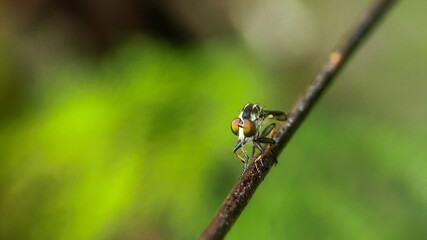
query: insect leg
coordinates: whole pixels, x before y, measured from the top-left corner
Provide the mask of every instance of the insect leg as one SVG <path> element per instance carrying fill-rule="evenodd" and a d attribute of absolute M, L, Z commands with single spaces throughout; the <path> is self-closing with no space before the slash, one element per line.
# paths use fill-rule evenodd
<path fill-rule="evenodd" d="M 240 159 L 243 163 L 245 163 L 245 159 L 244 159 L 239 155 L 235 152 L 234 151 L 234 155 Z"/>
<path fill-rule="evenodd" d="M 243 147 L 242 145 L 241 149 L 246 159 L 244 162 L 244 163 L 241 175 L 246 171 L 249 165 L 250 160 L 249 157 Z"/>
<path fill-rule="evenodd" d="M 265 176 L 264 175 L 258 166 L 258 160 L 261 158 L 254 159 L 254 155 L 257 147 L 261 153 L 262 156 L 265 151 L 261 145 L 256 141 L 253 141 L 254 146 L 253 147 L 253 159 L 255 167 L 258 172 L 261 176 Z M 262 161 L 261 159 L 261 163 L 263 167 L 265 167 Z"/>
<path fill-rule="evenodd" d="M 262 161 L 262 156 L 263 158 L 265 154 L 265 150 L 264 149 L 258 141 L 257 139 L 257 141 L 253 141 L 255 146 L 259 149 L 261 153 L 260 156 L 258 156 L 255 160 L 256 163 L 257 161 L 261 160 L 261 163 L 263 167 L 265 167 L 263 162 Z"/>
<path fill-rule="evenodd" d="M 233 149 L 233 153 L 234 153 L 240 148 L 243 146 L 244 142 L 239 140 L 235 147 Z"/>
<path fill-rule="evenodd" d="M 245 164 L 246 166 L 246 162 L 243 166 L 242 171 L 240 175 L 241 177 L 243 175 L 246 169 Z"/>
<path fill-rule="evenodd" d="M 256 147 L 257 149 L 258 147 L 258 150 L 262 153 L 266 152 L 265 151 L 264 149 L 260 144 L 259 142 L 258 144 L 258 138 L 255 142 L 255 139 L 253 142 Z"/>
<path fill-rule="evenodd" d="M 276 143 L 274 139 L 264 137 L 270 133 L 271 131 L 271 136 L 269 137 L 273 137 L 275 130 L 275 125 L 271 124 L 270 125 L 266 127 L 261 135 L 265 135 L 262 137 L 257 139 L 254 143 L 255 146 L 260 149 L 261 153 L 255 160 L 255 162 L 259 161 L 260 160 L 263 167 L 266 167 L 263 162 L 262 159 L 265 155 L 269 154 L 272 150 L 272 148 L 271 144 L 275 144 Z M 268 147 L 269 148 L 265 151 L 261 150 L 262 149 L 262 145 L 261 147 L 260 143 L 264 143 L 269 144 Z M 277 161 L 278 160 L 274 159 L 274 162 L 277 163 Z"/>
<path fill-rule="evenodd" d="M 253 147 L 252 158 L 253 163 L 255 160 L 255 156 L 256 148 L 255 144 L 253 144 Z"/>
<path fill-rule="evenodd" d="M 270 132 L 272 132 L 273 129 L 275 129 L 275 125 L 277 124 L 274 123 L 272 123 L 268 125 L 263 131 L 260 135 L 259 137 L 262 138 L 266 137 Z"/>
<path fill-rule="evenodd" d="M 268 138 L 259 138 L 256 140 L 260 143 L 274 144 L 276 143 L 275 140 Z"/>
<path fill-rule="evenodd" d="M 271 151 L 272 151 L 272 147 L 271 144 L 275 144 L 276 143 L 274 139 L 272 139 L 275 131 L 276 129 L 275 127 L 271 129 L 271 131 L 270 138 L 266 138 L 265 136 L 261 138 L 258 138 L 257 141 L 261 143 L 265 143 L 269 144 L 267 151 L 267 153 L 266 154 Z"/>
<path fill-rule="evenodd" d="M 247 160 L 250 160 L 249 157 L 243 147 L 241 147 L 241 149 L 244 155 Z"/>
<path fill-rule="evenodd" d="M 270 138 L 272 139 L 274 135 L 276 128 L 274 127 L 271 132 Z"/>
<path fill-rule="evenodd" d="M 248 155 L 242 146 L 241 149 L 246 159 L 244 166 L 244 170 L 245 172 L 248 167 L 250 163 L 250 159 Z"/>
<path fill-rule="evenodd" d="M 244 163 L 247 161 L 241 157 L 241 156 L 236 153 L 236 152 L 240 147 L 241 149 L 243 145 L 243 141 L 239 141 L 233 149 L 233 154 L 237 157 Z"/>
<path fill-rule="evenodd" d="M 257 162 L 255 162 L 255 158 L 256 146 L 254 142 L 253 146 L 252 159 L 252 160 L 254 163 L 256 169 L 260 174 L 260 175 L 264 176 L 264 175 L 260 170 L 258 167 Z"/>

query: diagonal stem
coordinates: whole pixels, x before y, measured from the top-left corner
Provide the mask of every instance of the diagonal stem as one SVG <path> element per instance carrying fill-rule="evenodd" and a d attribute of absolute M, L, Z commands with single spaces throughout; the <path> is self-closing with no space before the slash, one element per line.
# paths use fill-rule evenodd
<path fill-rule="evenodd" d="M 264 174 L 262 175 L 255 169 L 254 164 L 250 165 L 247 171 L 241 177 L 225 200 L 215 216 L 198 239 L 222 239 L 230 229 L 237 219 L 245 207 L 258 186 L 269 172 L 270 167 L 274 164 L 277 157 L 289 141 L 294 133 L 300 125 L 321 95 L 330 84 L 333 79 L 362 41 L 390 8 L 398 0 L 378 0 L 364 15 L 358 23 L 353 31 L 347 36 L 339 47 L 331 53 L 327 62 L 307 88 L 305 92 L 296 103 L 288 116 L 288 120 L 278 127 L 273 138 L 276 142 L 270 154 L 266 155 L 263 160 L 267 167 L 259 167 Z"/>

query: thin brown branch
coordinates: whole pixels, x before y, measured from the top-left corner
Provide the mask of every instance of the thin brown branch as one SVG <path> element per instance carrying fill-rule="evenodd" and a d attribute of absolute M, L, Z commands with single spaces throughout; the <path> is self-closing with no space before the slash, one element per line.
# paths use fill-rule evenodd
<path fill-rule="evenodd" d="M 266 165 L 265 169 L 259 165 L 264 174 L 262 177 L 252 164 L 241 177 L 225 200 L 215 216 L 202 234 L 198 239 L 222 239 L 230 229 L 237 219 L 245 207 L 258 186 L 263 180 L 274 163 L 277 157 L 289 141 L 294 133 L 300 125 L 319 98 L 352 54 L 357 48 L 359 44 L 368 34 L 390 8 L 397 0 L 379 0 L 369 9 L 359 22 L 354 30 L 345 38 L 343 42 L 330 56 L 328 61 L 310 84 L 303 95 L 294 106 L 288 116 L 288 120 L 277 128 L 276 132 L 273 138 L 276 140 L 272 153 L 264 157 L 263 161 Z"/>

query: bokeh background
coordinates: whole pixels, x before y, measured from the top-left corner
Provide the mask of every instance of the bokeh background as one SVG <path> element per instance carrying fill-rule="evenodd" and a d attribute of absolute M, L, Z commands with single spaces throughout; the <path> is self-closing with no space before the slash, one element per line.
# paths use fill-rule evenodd
<path fill-rule="evenodd" d="M 249 1 L 131 0 L 119 1 L 77 0 L 7 0 L 0 3 L 0 239 L 194 239 L 202 232 L 238 178 L 242 163 L 231 152 L 236 140 L 228 125 L 245 103 L 254 102 L 272 110 L 288 111 L 327 58 L 329 53 L 372 1 L 318 1 L 288 0 Z M 272 170 L 228 235 L 226 239 L 427 239 L 427 30 L 427 6 L 423 0 L 400 2 L 357 52 L 313 110 L 278 160 L 279 164 Z"/>

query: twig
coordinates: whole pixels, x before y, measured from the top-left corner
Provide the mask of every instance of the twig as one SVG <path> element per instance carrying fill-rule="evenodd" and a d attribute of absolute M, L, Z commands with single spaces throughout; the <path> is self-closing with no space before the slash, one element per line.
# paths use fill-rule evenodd
<path fill-rule="evenodd" d="M 270 168 L 275 162 L 275 160 L 307 115 L 313 106 L 339 71 L 348 60 L 359 44 L 368 34 L 390 8 L 397 0 L 378 0 L 366 13 L 349 36 L 345 38 L 343 42 L 337 50 L 331 53 L 328 61 L 310 84 L 303 95 L 297 102 L 288 116 L 288 120 L 277 128 L 273 138 L 276 142 L 271 153 L 263 158 L 266 168 L 259 165 L 265 176 L 260 175 L 253 163 L 239 180 L 225 200 L 215 216 L 202 234 L 198 239 L 222 239 L 230 229 L 245 207 L 258 186 L 263 180 Z"/>

